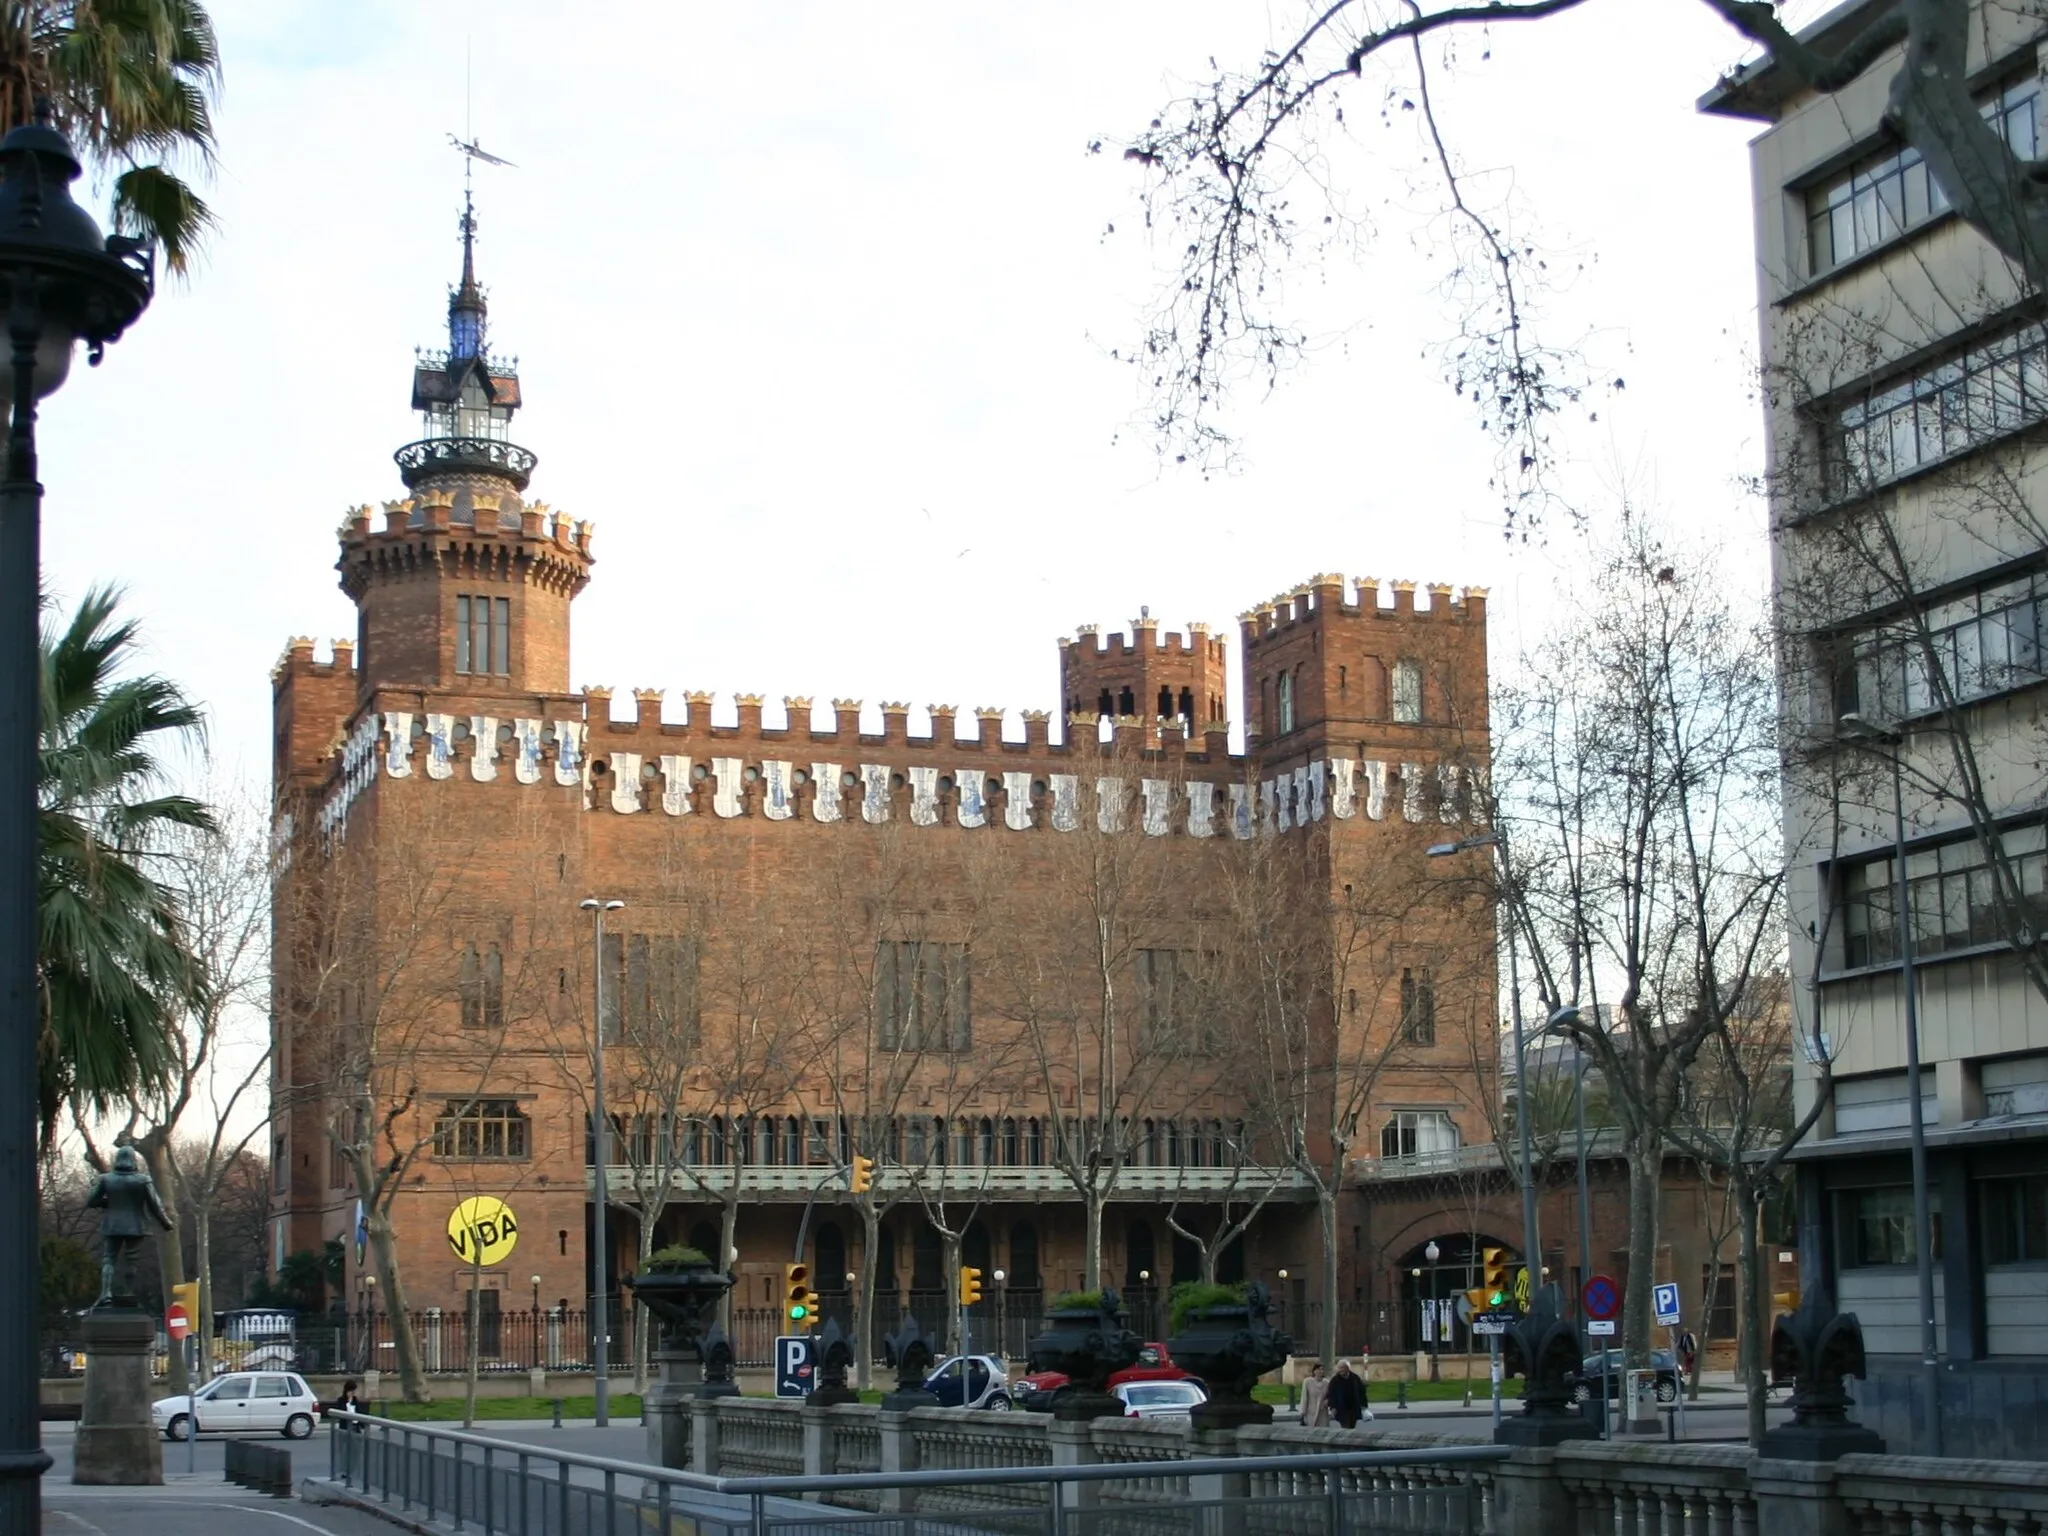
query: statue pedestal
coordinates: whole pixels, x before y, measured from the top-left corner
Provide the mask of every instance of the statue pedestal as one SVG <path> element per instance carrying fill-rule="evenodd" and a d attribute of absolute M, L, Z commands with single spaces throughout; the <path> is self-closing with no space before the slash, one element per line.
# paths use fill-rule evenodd
<path fill-rule="evenodd" d="M 158 1326 L 155 1316 L 134 1309 L 90 1311 L 82 1321 L 81 1335 L 87 1354 L 83 1404 L 75 1445 L 73 1483 L 84 1485 L 159 1485 L 163 1483 L 162 1442 L 152 1420 L 153 1387 L 150 1366 Z"/>

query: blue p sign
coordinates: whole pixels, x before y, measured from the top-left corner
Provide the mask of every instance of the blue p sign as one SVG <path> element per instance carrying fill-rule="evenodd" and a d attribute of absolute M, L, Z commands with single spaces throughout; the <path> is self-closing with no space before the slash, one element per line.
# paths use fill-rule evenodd
<path fill-rule="evenodd" d="M 813 1341 L 808 1335 L 777 1336 L 775 1343 L 776 1393 L 778 1397 L 803 1397 L 810 1391 Z"/>
<path fill-rule="evenodd" d="M 1677 1326 L 1680 1322 L 1680 1289 L 1677 1283 L 1661 1283 L 1653 1286 L 1653 1302 L 1657 1324 L 1665 1326 Z"/>

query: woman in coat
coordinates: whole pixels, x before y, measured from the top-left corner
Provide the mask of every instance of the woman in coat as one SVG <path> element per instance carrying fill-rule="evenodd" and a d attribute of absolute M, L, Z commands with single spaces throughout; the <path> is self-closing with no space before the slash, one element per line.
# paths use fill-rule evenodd
<path fill-rule="evenodd" d="M 1328 1399 L 1329 1384 L 1323 1364 L 1318 1361 L 1302 1385 L 1301 1402 L 1301 1422 L 1304 1427 L 1326 1427 L 1330 1422 Z"/>

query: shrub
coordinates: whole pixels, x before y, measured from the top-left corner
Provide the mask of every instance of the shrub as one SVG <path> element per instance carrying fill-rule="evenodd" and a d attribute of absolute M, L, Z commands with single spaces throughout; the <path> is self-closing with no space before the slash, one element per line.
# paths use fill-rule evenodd
<path fill-rule="evenodd" d="M 691 1268 L 709 1267 L 711 1261 L 703 1252 L 693 1247 L 677 1244 L 658 1249 L 650 1255 L 646 1267 L 647 1273 L 669 1273 Z"/>
<path fill-rule="evenodd" d="M 1048 1306 L 1048 1311 L 1079 1310 L 1099 1311 L 1102 1303 L 1102 1294 L 1100 1290 L 1063 1292 L 1053 1297 Z"/>
<path fill-rule="evenodd" d="M 1197 1313 L 1209 1306 L 1243 1305 L 1247 1288 L 1242 1284 L 1227 1285 L 1190 1281 L 1175 1285 L 1169 1295 L 1169 1319 L 1171 1332 L 1182 1332 L 1188 1321 Z"/>

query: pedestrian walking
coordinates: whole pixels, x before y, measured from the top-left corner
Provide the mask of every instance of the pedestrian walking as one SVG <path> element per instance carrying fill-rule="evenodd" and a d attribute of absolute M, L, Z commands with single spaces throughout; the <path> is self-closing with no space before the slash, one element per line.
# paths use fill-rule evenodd
<path fill-rule="evenodd" d="M 1344 1429 L 1354 1429 L 1363 1417 L 1369 1419 L 1362 1380 L 1352 1372 L 1349 1361 L 1340 1360 L 1330 1381 L 1327 1392 L 1327 1408 L 1329 1416 Z"/>
<path fill-rule="evenodd" d="M 1329 1396 L 1330 1385 L 1323 1363 L 1318 1361 L 1313 1367 L 1309 1376 L 1302 1384 L 1301 1405 L 1301 1422 L 1304 1427 L 1325 1427 L 1330 1423 Z"/>

